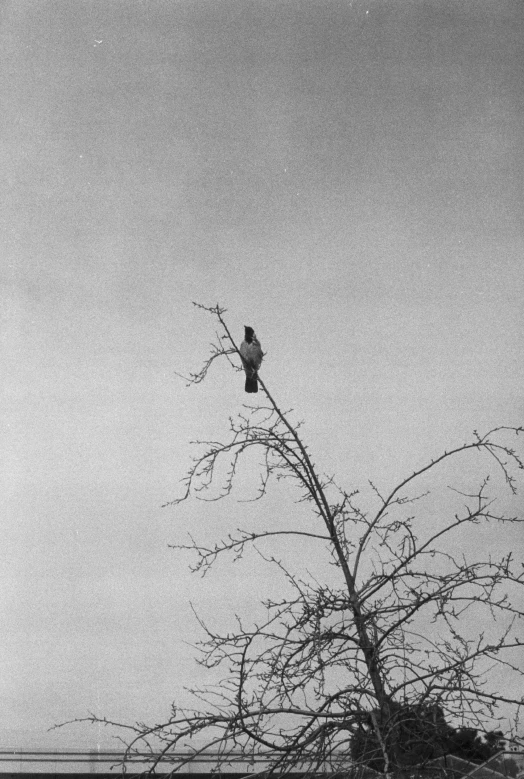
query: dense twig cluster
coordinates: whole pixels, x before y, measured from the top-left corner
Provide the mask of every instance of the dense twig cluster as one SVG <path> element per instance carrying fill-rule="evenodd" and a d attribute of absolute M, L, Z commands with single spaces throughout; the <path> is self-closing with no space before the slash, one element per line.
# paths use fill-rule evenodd
<path fill-rule="evenodd" d="M 497 513 L 489 489 L 491 482 L 484 477 L 474 491 L 453 491 L 461 506 L 446 517 L 435 514 L 431 522 L 420 522 L 413 513 L 415 503 L 430 500 L 428 489 L 417 492 L 417 485 L 446 463 L 475 452 L 486 455 L 500 473 L 511 494 L 516 492 L 516 475 L 524 465 L 508 441 L 523 428 L 498 427 L 440 455 L 408 476 L 385 496 L 374 486 L 375 511 L 359 508 L 357 492 L 347 492 L 318 471 L 303 440 L 300 425 L 290 423 L 291 413 L 282 411 L 259 376 L 265 399 L 259 407 L 247 407 L 231 421 L 227 440 L 199 442 L 201 449 L 185 478 L 183 494 L 169 505 L 177 505 L 191 497 L 216 500 L 232 494 L 241 458 L 253 447 L 263 453 L 257 500 L 264 496 L 272 479 L 289 480 L 298 490 L 299 499 L 309 505 L 317 525 L 313 531 L 296 526 L 252 531 L 240 529 L 219 540 L 191 541 L 178 547 L 195 552 L 194 570 L 206 573 L 220 555 L 242 556 L 247 547 L 278 535 L 304 537 L 328 551 L 337 576 L 324 583 L 297 574 L 269 554 L 264 558 L 279 569 L 288 583 L 285 598 L 265 601 L 266 619 L 250 626 L 238 619 L 235 629 L 219 635 L 203 623 L 202 664 L 222 669 L 224 676 L 218 686 L 193 691 L 202 704 L 199 711 L 178 711 L 174 707 L 167 722 L 151 727 L 139 724 L 131 727 L 128 754 L 148 748 L 155 754 L 151 769 L 200 734 L 203 746 L 191 750 L 190 761 L 206 750 L 217 750 L 218 766 L 242 758 L 265 755 L 270 772 L 347 772 L 355 735 L 371 729 L 382 754 L 382 771 L 388 775 L 401 768 L 403 751 L 398 741 L 400 711 L 438 710 L 441 716 L 460 717 L 462 721 L 483 729 L 502 701 L 518 708 L 523 696 L 501 696 L 490 685 L 490 668 L 505 662 L 508 674 L 523 675 L 510 661 L 511 650 L 520 645 L 514 625 L 524 610 L 517 599 L 524 581 L 522 565 L 515 563 L 511 552 L 497 556 L 476 549 L 470 555 L 454 537 L 482 523 L 514 523 L 522 520 Z M 199 385 L 217 359 L 224 357 L 237 369 L 240 362 L 237 346 L 224 320 L 225 309 L 201 307 L 217 318 L 220 330 L 202 369 L 187 380 Z M 220 470 L 219 493 L 213 493 Z"/>

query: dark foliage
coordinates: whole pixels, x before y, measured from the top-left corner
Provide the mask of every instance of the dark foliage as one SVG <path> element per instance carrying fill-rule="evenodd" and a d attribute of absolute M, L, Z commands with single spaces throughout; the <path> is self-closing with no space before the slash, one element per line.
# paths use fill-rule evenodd
<path fill-rule="evenodd" d="M 351 756 L 355 762 L 364 764 L 378 772 L 384 772 L 384 751 L 376 735 L 378 724 L 383 735 L 384 744 L 391 755 L 395 755 L 396 767 L 403 768 L 423 764 L 446 755 L 452 755 L 474 763 L 483 763 L 498 753 L 504 746 L 503 734 L 499 731 L 489 732 L 483 738 L 475 728 L 453 728 L 446 722 L 442 709 L 437 705 L 425 705 L 418 706 L 400 705 L 395 707 L 388 721 L 380 720 L 379 711 L 369 715 L 354 735 L 351 744 Z"/>
<path fill-rule="evenodd" d="M 449 733 L 449 728 L 445 721 L 442 711 L 438 706 L 399 706 L 394 707 L 392 714 L 387 720 L 381 719 L 378 711 L 368 715 L 367 719 L 355 734 L 351 744 L 351 755 L 355 762 L 362 762 L 377 771 L 382 772 L 384 768 L 384 751 L 377 737 L 377 723 L 382 733 L 385 746 L 390 754 L 395 754 L 396 764 L 403 767 L 421 764 L 445 754 Z"/>

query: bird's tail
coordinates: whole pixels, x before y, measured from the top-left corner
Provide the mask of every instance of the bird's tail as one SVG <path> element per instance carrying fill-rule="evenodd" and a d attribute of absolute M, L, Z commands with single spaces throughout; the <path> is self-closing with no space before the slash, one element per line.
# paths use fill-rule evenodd
<path fill-rule="evenodd" d="M 245 386 L 245 393 L 258 393 L 258 383 L 256 374 L 251 377 L 246 377 Z"/>

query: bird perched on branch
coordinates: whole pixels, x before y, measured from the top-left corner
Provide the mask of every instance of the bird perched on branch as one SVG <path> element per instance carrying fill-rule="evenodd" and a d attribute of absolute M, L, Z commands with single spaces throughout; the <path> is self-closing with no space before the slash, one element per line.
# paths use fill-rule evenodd
<path fill-rule="evenodd" d="M 242 359 L 244 369 L 246 374 L 245 389 L 246 393 L 257 393 L 258 389 L 257 372 L 262 362 L 263 354 L 261 346 L 255 335 L 253 328 L 245 325 L 245 337 L 240 347 L 240 352 Z"/>

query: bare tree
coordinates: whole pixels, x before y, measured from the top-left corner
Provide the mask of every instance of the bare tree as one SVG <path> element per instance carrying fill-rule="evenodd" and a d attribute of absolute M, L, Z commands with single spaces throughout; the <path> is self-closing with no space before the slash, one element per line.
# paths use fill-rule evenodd
<path fill-rule="evenodd" d="M 255 499 L 265 498 L 272 480 L 289 481 L 299 501 L 308 506 L 311 522 L 307 526 L 283 515 L 281 528 L 232 530 L 224 539 L 192 539 L 178 547 L 195 553 L 194 570 L 204 574 L 223 556 L 241 557 L 254 545 L 263 561 L 275 567 L 285 582 L 283 598 L 264 600 L 264 618 L 249 625 L 240 618 L 223 634 L 202 623 L 201 664 L 222 672 L 221 682 L 193 691 L 199 702 L 194 710 L 173 709 L 164 724 L 127 726 L 127 758 L 149 752 L 152 771 L 182 749 L 189 750 L 187 758 L 172 763 L 176 771 L 210 751 L 218 754 L 218 768 L 242 756 L 243 760 L 264 756 L 270 773 L 348 772 L 359 735 L 369 737 L 380 753 L 375 769 L 388 776 L 432 755 L 426 750 L 406 759 L 406 718 L 427 722 L 445 719 L 484 730 L 491 727 L 501 704 L 517 711 L 522 702 L 522 671 L 512 659 L 519 644 L 516 621 L 523 615 L 521 593 L 524 577 L 521 563 L 514 561 L 512 551 L 498 555 L 476 548 L 469 554 L 466 538 L 484 524 L 498 524 L 502 535 L 519 518 L 497 512 L 491 488 L 506 487 L 510 497 L 517 493 L 516 477 L 524 464 L 511 443 L 523 428 L 497 427 L 439 455 L 384 494 L 371 484 L 374 506 L 364 509 L 358 491 L 349 492 L 318 470 L 291 412 L 282 411 L 260 375 L 261 404 L 247 405 L 231 420 L 226 440 L 198 442 L 198 450 L 185 479 L 182 495 L 166 505 L 179 506 L 192 497 L 216 500 L 234 494 L 242 458 L 253 448 L 261 452 L 260 481 Z M 189 384 L 199 385 L 217 361 L 226 359 L 235 370 L 241 370 L 240 350 L 224 318 L 225 310 L 218 306 L 198 306 L 217 320 L 216 340 L 201 370 L 188 376 Z M 311 556 L 325 554 L 331 564 L 324 580 L 290 568 L 270 546 L 283 535 L 312 544 Z M 456 480 L 442 505 L 437 505 L 428 487 L 434 477 L 448 478 L 453 464 Z M 460 475 L 466 459 L 475 455 L 482 470 L 474 489 L 462 487 Z M 496 667 L 503 667 L 515 693 L 499 693 L 493 681 Z M 417 507 L 430 506 L 431 520 L 416 518 Z"/>

